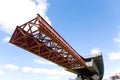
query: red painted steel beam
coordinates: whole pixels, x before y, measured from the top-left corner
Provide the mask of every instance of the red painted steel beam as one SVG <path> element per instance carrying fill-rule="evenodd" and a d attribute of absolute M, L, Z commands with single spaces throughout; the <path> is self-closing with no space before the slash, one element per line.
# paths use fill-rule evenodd
<path fill-rule="evenodd" d="M 38 13 L 37 17 L 20 26 L 17 26 L 17 27 L 12 36 L 10 40 L 10 44 L 11 43 L 28 51 L 39 56 L 55 63 L 65 68 L 70 69 L 83 67 L 88 69 L 89 71 L 89 69 L 86 65 L 84 59 L 69 45 L 55 30 L 41 17 Z"/>
<path fill-rule="evenodd" d="M 62 46 L 62 48 L 63 48 L 69 52 L 76 58 L 80 61 L 80 63 L 84 65 L 85 66 L 86 66 L 84 60 L 82 58 L 71 46 L 59 35 L 48 23 L 38 14 L 38 19 L 42 25 L 45 25 L 43 26 L 42 27 L 44 31 L 45 29 L 46 34 L 51 38 L 53 39 L 51 40 L 55 40 L 53 41 L 58 42 L 56 43 Z"/>

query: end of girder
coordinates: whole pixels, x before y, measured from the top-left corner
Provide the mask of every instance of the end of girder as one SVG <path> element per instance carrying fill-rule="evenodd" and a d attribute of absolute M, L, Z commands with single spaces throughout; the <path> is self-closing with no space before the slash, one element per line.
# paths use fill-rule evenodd
<path fill-rule="evenodd" d="M 88 79 L 92 80 L 90 79 L 95 80 L 102 80 L 104 72 L 104 67 L 102 54 L 100 55 L 99 55 L 92 57 L 86 58 L 84 59 L 88 68 L 82 67 L 71 69 L 69 70 L 68 68 L 67 71 L 77 74 L 79 76 L 75 79 L 78 80 L 82 78 L 82 80 L 85 79 L 90 80 Z"/>

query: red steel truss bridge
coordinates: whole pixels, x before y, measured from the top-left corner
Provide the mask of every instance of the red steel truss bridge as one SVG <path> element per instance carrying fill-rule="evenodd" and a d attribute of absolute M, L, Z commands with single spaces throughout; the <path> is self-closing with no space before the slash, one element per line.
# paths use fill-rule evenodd
<path fill-rule="evenodd" d="M 86 79 L 91 80 L 97 80 L 97 79 L 91 78 L 95 76 L 96 74 L 98 78 L 99 76 L 98 80 L 100 80 L 102 79 L 103 75 L 103 64 L 102 55 L 99 55 L 95 57 L 84 58 L 80 55 L 64 40 L 49 24 L 38 14 L 37 17 L 31 20 L 20 26 L 17 26 L 10 40 L 10 44 L 11 43 L 30 52 L 34 54 L 50 61 L 61 66 L 67 70 L 78 75 L 77 77 L 79 80 L 79 76 L 82 80 Z"/>

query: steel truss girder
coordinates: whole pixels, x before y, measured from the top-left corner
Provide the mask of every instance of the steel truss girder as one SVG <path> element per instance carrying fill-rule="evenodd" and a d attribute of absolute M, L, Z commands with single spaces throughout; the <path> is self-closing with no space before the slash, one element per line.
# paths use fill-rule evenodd
<path fill-rule="evenodd" d="M 10 41 L 10 43 L 11 43 L 28 51 L 39 56 L 55 63 L 65 68 L 69 69 L 80 67 L 87 67 L 82 57 L 67 43 L 53 28 L 39 15 L 37 17 L 30 21 L 20 26 L 17 26 L 17 27 Z"/>

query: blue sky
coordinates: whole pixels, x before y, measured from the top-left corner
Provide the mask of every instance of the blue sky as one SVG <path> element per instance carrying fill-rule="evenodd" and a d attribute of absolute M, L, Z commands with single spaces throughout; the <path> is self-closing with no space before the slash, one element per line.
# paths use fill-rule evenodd
<path fill-rule="evenodd" d="M 10 44 L 8 41 L 12 34 L 16 26 L 17 25 L 21 25 L 26 22 L 35 17 L 36 17 L 37 12 L 38 13 L 44 17 L 48 22 L 77 52 L 84 57 L 89 56 L 94 51 L 101 51 L 103 55 L 105 68 L 105 74 L 104 78 L 106 78 L 119 72 L 120 72 L 120 63 L 119 65 L 120 57 L 120 5 L 120 1 L 118 0 L 74 0 L 76 1 L 70 0 L 8 0 L 10 1 L 5 0 L 1 0 L 0 3 L 0 56 L 0 79 L 3 80 L 22 80 L 41 80 L 67 80 L 71 78 L 75 78 L 77 76 L 75 75 L 67 72 L 62 68 L 41 58 L 26 51 L 15 46 Z"/>

